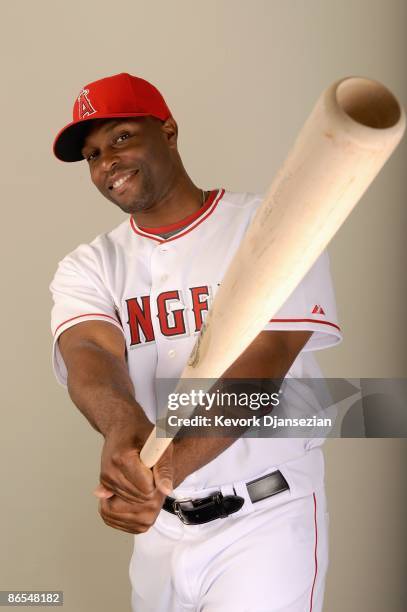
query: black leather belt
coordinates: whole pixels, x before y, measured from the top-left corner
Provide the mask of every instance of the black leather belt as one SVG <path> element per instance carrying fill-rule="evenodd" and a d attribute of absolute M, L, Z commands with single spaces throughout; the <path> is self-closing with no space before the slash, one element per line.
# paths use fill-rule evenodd
<path fill-rule="evenodd" d="M 177 500 L 171 497 L 167 497 L 163 505 L 163 509 L 173 514 L 177 515 L 184 524 L 191 525 L 203 524 L 219 518 L 224 518 L 237 511 L 244 505 L 244 498 L 237 495 L 224 495 L 219 491 L 206 497 L 198 499 L 189 499 Z M 279 470 L 246 483 L 246 485 L 250 499 L 254 503 L 289 489 L 288 483 Z"/>

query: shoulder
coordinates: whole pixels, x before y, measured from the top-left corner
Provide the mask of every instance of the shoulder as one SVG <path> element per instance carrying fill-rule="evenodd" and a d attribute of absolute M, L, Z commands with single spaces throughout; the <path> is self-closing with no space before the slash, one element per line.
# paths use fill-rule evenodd
<path fill-rule="evenodd" d="M 256 209 L 260 205 L 264 198 L 264 194 L 255 193 L 247 192 L 235 192 L 225 191 L 225 192 L 222 198 L 222 204 L 230 207 L 236 209 L 247 209 L 245 210 Z"/>
<path fill-rule="evenodd" d="M 66 254 L 58 263 L 58 269 L 70 269 L 78 271 L 95 270 L 102 269 L 111 260 L 117 252 L 126 248 L 126 241 L 128 241 L 130 236 L 130 224 L 127 217 L 126 220 L 111 230 L 95 237 L 91 242 L 79 244 L 76 248 Z"/>
<path fill-rule="evenodd" d="M 225 191 L 219 202 L 221 206 L 218 206 L 218 217 L 224 218 L 225 222 L 233 221 L 235 223 L 250 223 L 255 213 L 261 204 L 264 196 L 258 193 L 244 192 L 235 192 Z"/>

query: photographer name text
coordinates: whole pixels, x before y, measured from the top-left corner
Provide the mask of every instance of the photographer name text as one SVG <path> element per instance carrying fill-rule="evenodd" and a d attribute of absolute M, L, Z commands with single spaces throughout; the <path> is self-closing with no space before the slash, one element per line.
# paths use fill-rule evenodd
<path fill-rule="evenodd" d="M 227 417 L 220 415 L 214 417 L 199 415 L 189 418 L 170 415 L 167 420 L 169 426 L 178 428 L 185 427 L 269 427 L 275 429 L 280 427 L 284 428 L 295 427 L 332 427 L 332 419 L 313 416 L 300 418 L 286 418 L 267 415 L 260 417 L 256 416 L 244 417 Z"/>

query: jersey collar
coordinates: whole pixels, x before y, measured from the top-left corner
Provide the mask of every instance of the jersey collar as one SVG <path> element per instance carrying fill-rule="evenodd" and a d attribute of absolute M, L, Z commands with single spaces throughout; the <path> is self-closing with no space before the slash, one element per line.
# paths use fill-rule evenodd
<path fill-rule="evenodd" d="M 167 242 L 177 239 L 187 234 L 198 226 L 212 214 L 225 193 L 225 189 L 216 189 L 211 191 L 204 205 L 194 213 L 175 223 L 169 225 L 152 228 L 141 227 L 137 225 L 132 216 L 130 216 L 130 224 L 133 231 L 137 234 L 156 241 L 160 243 Z M 178 230 L 182 230 L 184 226 L 186 231 L 181 231 L 167 239 L 162 238 L 159 234 L 163 234 Z"/>

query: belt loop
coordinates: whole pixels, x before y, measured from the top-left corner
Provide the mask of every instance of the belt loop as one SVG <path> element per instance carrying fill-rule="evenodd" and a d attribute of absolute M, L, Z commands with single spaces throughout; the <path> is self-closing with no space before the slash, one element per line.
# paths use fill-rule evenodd
<path fill-rule="evenodd" d="M 229 484 L 221 485 L 220 489 L 221 493 L 225 496 L 230 495 L 239 495 L 237 494 L 239 493 L 235 492 L 234 484 L 228 483 Z"/>
<path fill-rule="evenodd" d="M 235 518 L 250 513 L 254 507 L 253 503 L 250 498 L 246 485 L 246 481 L 241 481 L 233 483 L 233 493 L 243 498 L 244 498 L 245 502 L 243 506 L 239 511 L 234 514 Z"/>

